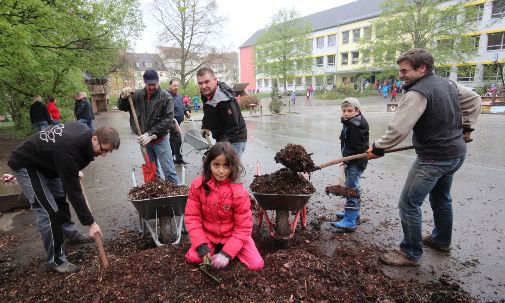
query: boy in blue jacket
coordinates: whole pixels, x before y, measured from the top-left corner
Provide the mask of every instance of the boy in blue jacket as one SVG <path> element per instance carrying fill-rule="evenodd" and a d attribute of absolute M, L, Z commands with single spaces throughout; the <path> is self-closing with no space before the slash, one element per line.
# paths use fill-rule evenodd
<path fill-rule="evenodd" d="M 341 121 L 343 125 L 340 137 L 341 143 L 341 152 L 343 157 L 366 152 L 369 147 L 369 126 L 367 121 L 360 111 L 360 104 L 358 99 L 349 97 L 342 102 L 341 108 L 342 112 Z M 360 215 L 360 207 L 361 201 L 360 197 L 356 198 L 347 198 L 344 213 L 337 213 L 337 217 L 343 220 L 336 222 L 330 222 L 331 226 L 343 231 L 353 232 L 356 228 L 356 223 L 357 219 Z M 363 158 L 345 162 L 345 186 L 354 190 L 360 195 L 361 191 L 360 186 L 360 179 L 367 165 L 368 159 Z"/>

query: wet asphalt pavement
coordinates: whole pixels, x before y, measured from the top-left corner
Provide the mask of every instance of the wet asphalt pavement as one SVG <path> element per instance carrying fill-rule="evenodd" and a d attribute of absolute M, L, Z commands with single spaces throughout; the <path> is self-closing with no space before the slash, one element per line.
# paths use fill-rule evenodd
<path fill-rule="evenodd" d="M 505 187 L 505 138 L 503 131 L 505 124 L 505 115 L 481 115 L 476 130 L 473 134 L 474 142 L 468 144 L 468 154 L 464 165 L 455 175 L 452 192 L 454 212 L 453 250 L 448 256 L 426 248 L 420 268 L 401 268 L 383 267 L 387 273 L 427 281 L 447 279 L 457 282 L 462 288 L 481 300 L 505 300 Z M 259 161 L 262 173 L 270 173 L 282 167 L 273 160 L 276 152 L 288 143 L 302 144 L 311 153 L 316 164 L 340 157 L 339 135 L 341 128 L 339 103 L 335 101 L 316 101 L 308 104 L 299 96 L 296 106 L 291 106 L 291 114 L 271 115 L 264 105 L 263 116 L 243 111 L 248 127 L 248 141 L 243 160 L 246 171 L 243 182 L 248 186 L 251 182 Z M 85 185 L 94 215 L 106 238 L 112 238 L 123 229 L 134 229 L 137 223 L 137 213 L 127 198 L 127 193 L 132 184 L 131 170 L 135 165 L 137 181 L 141 182 L 141 154 L 128 122 L 128 114 L 114 111 L 96 116 L 95 126 L 107 125 L 117 128 L 121 137 L 121 148 L 104 158 L 98 157 L 85 170 Z M 357 231 L 350 235 L 360 242 L 373 244 L 386 249 L 395 249 L 403 237 L 397 207 L 397 201 L 408 170 L 415 157 L 414 151 L 401 151 L 370 162 L 363 176 L 362 187 L 364 192 L 362 222 Z M 27 240 L 17 248 L 17 258 L 22 261 L 35 256 L 43 256 L 44 252 L 31 213 L 26 211 L 3 214 L 0 218 L 0 231 L 28 235 Z M 332 219 L 335 211 L 343 208 L 344 199 L 324 195 L 325 186 L 338 183 L 338 166 L 332 166 L 312 174 L 311 179 L 318 192 L 310 199 L 308 221 L 321 215 Z M 362 98 L 363 113 L 370 125 L 370 140 L 375 140 L 385 131 L 387 123 L 393 114 L 386 112 L 386 102 L 380 97 Z M 201 153 L 190 152 L 191 147 L 184 143 L 183 149 L 187 163 L 186 172 L 188 183 L 194 178 L 201 168 Z M 433 216 L 427 199 L 423 206 L 423 229 L 427 234 L 433 226 Z M 330 256 L 335 247 L 327 241 L 322 250 Z M 323 223 L 322 232 L 332 233 L 329 223 Z M 187 130 L 192 124 L 184 123 L 182 129 Z M 411 145 L 410 138 L 401 145 Z M 195 114 L 196 119 L 202 116 Z"/>

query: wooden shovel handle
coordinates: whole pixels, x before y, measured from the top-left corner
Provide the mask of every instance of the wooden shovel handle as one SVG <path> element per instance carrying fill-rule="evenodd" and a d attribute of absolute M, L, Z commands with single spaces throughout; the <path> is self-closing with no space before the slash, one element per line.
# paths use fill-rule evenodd
<path fill-rule="evenodd" d="M 131 112 L 132 117 L 133 116 L 136 129 L 138 134 L 141 135 L 141 131 L 137 116 L 136 112 L 131 95 L 129 95 L 128 98 L 129 103 Z M 146 149 L 145 147 L 141 145 L 141 150 L 144 160 L 146 164 L 149 163 L 149 160 Z"/>
<path fill-rule="evenodd" d="M 100 234 L 96 233 L 94 237 L 97 248 L 98 248 L 100 261 L 102 268 L 102 269 L 106 269 L 109 265 L 109 264 L 104 247 L 103 240 L 102 236 Z"/>
<path fill-rule="evenodd" d="M 365 158 L 369 155 L 366 153 L 360 153 L 362 154 L 358 154 L 341 158 L 329 161 L 316 166 L 320 169 L 333 165 L 343 162 L 359 159 L 364 158 Z M 390 149 L 383 151 L 386 153 L 390 153 L 395 152 L 412 149 L 415 148 L 412 146 L 402 146 L 404 147 L 399 147 Z"/>

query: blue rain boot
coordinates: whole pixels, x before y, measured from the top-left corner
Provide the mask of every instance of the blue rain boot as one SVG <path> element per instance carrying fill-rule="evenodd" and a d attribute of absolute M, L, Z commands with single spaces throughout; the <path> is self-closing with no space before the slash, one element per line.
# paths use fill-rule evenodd
<path fill-rule="evenodd" d="M 344 217 L 344 211 L 337 211 L 336 213 L 336 217 L 338 220 L 342 220 Z M 360 214 L 359 214 L 356 220 L 356 222 L 359 226 L 361 223 L 361 221 Z"/>
<path fill-rule="evenodd" d="M 347 208 L 346 207 L 344 214 L 344 216 L 342 220 L 337 222 L 332 222 L 330 223 L 332 227 L 343 230 L 344 231 L 352 232 L 356 230 L 356 220 L 359 215 L 359 209 Z"/>

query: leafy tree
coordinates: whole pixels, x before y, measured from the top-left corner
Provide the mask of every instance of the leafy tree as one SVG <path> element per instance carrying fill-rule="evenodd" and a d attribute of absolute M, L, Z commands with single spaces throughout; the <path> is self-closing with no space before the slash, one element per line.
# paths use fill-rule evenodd
<path fill-rule="evenodd" d="M 272 18 L 271 22 L 266 29 L 264 33 L 260 36 L 255 45 L 256 57 L 256 73 L 275 78 L 280 78 L 283 83 L 284 91 L 287 91 L 287 81 L 294 78 L 297 75 L 311 70 L 312 66 L 312 60 L 310 57 L 312 54 L 312 41 L 308 36 L 311 31 L 311 27 L 308 23 L 304 23 L 295 9 L 281 9 Z"/>
<path fill-rule="evenodd" d="M 373 24 L 374 32 L 374 37 L 364 37 L 361 42 L 360 48 L 365 56 L 372 58 L 371 66 L 389 69 L 394 69 L 397 55 L 412 48 L 423 48 L 429 50 L 436 59 L 437 64 L 444 64 L 464 61 L 476 53 L 475 40 L 477 38 L 464 34 L 472 32 L 476 27 L 480 6 L 465 6 L 466 1 L 457 1 L 453 3 L 443 4 L 447 1 L 433 0 L 387 0 L 382 5 L 381 14 Z"/>
<path fill-rule="evenodd" d="M 215 0 L 154 0 L 153 3 L 154 10 L 152 15 L 162 27 L 162 32 L 160 41 L 168 44 L 176 54 L 179 59 L 178 66 L 175 70 L 183 88 L 187 85 L 188 81 L 195 75 L 197 70 L 204 65 L 211 63 L 213 59 L 220 56 L 209 56 L 209 54 L 217 55 L 217 51 L 212 47 L 211 41 L 219 41 L 224 25 L 225 19 L 217 15 L 217 5 Z"/>
<path fill-rule="evenodd" d="M 80 0 L 26 0 L 22 1 L 12 0 L 2 0 L 0 7 L 0 101 L 5 103 L 18 128 L 23 126 L 24 117 L 34 95 L 43 95 L 69 96 L 78 89 L 83 90 L 83 72 L 88 71 L 93 74 L 104 76 L 111 70 L 117 60 L 119 52 L 127 47 L 129 37 L 138 33 L 142 22 L 137 12 L 138 0 L 96 0 L 92 1 Z"/>

